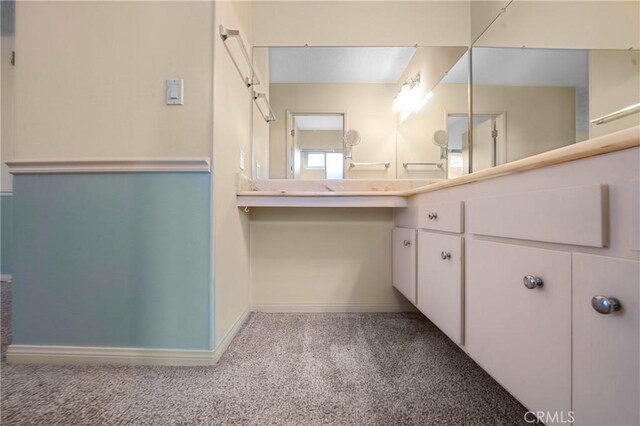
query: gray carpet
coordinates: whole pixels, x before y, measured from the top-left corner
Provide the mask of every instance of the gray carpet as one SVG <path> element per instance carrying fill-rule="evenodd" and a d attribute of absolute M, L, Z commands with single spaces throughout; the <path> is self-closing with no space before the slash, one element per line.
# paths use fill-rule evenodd
<path fill-rule="evenodd" d="M 213 367 L 26 366 L 1 364 L 1 425 L 63 424 L 68 425 L 132 424 L 139 425 L 199 424 L 384 425 L 408 424 L 423 425 L 503 425 L 523 424 L 524 408 L 443 335 L 435 326 L 419 314 L 272 314 L 256 313 L 251 316 L 219 363 Z M 3 306 L 3 339 L 9 337 L 5 330 L 7 302 Z"/>

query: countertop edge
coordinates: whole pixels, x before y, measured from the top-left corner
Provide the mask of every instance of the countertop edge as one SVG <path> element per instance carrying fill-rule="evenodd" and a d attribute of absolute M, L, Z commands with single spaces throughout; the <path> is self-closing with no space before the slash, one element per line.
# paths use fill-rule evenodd
<path fill-rule="evenodd" d="M 525 158 L 452 179 L 444 180 L 411 189 L 398 191 L 285 191 L 238 191 L 236 196 L 249 197 L 383 197 L 387 196 L 400 197 L 409 197 L 420 194 L 483 181 L 499 177 L 552 166 L 640 146 L 640 126 L 635 126 L 620 131 L 563 147 Z"/>

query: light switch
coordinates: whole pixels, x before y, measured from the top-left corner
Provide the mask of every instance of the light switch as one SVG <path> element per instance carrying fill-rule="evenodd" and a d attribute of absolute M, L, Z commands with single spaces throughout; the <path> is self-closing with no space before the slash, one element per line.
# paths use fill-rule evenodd
<path fill-rule="evenodd" d="M 183 105 L 183 79 L 168 79 L 166 82 L 166 101 L 167 105 Z"/>
<path fill-rule="evenodd" d="M 240 170 L 244 171 L 245 167 L 245 155 L 244 151 L 241 150 L 240 153 Z"/>

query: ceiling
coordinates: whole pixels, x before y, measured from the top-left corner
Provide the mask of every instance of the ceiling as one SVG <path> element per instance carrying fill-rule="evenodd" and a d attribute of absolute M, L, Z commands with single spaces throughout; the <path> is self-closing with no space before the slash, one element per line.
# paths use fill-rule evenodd
<path fill-rule="evenodd" d="M 492 48 L 473 48 L 473 84 L 533 86 L 572 87 L 586 88 L 588 84 L 588 50 L 547 49 Z M 449 72 L 441 82 L 466 84 L 468 79 L 468 60 L 466 54 Z"/>
<path fill-rule="evenodd" d="M 308 115 L 294 117 L 297 129 L 303 131 L 307 130 L 320 131 L 343 131 L 343 115 L 320 115 L 316 116 Z"/>
<path fill-rule="evenodd" d="M 269 63 L 270 83 L 387 83 L 394 84 L 398 82 L 417 49 L 413 47 L 271 47 L 269 51 Z"/>

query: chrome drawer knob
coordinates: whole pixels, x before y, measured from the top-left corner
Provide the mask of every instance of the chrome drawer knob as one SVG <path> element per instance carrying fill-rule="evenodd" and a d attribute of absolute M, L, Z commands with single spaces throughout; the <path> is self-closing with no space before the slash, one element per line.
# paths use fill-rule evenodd
<path fill-rule="evenodd" d="M 403 243 L 405 247 L 412 245 L 410 244 L 412 243 L 408 240 L 404 240 Z"/>
<path fill-rule="evenodd" d="M 620 311 L 621 307 L 619 300 L 613 297 L 608 297 L 600 295 L 592 297 L 591 304 L 595 311 L 601 314 L 609 314 L 615 311 Z"/>
<path fill-rule="evenodd" d="M 446 251 L 442 251 L 441 254 L 441 258 L 444 260 L 450 259 L 451 257 L 451 253 Z"/>
<path fill-rule="evenodd" d="M 428 214 L 428 218 L 431 220 L 436 220 L 438 216 L 437 213 L 433 212 L 431 212 Z"/>
<path fill-rule="evenodd" d="M 535 277 L 530 275 L 526 275 L 523 279 L 523 283 L 527 289 L 534 289 L 537 287 L 542 287 L 544 283 L 542 279 L 539 277 Z"/>

